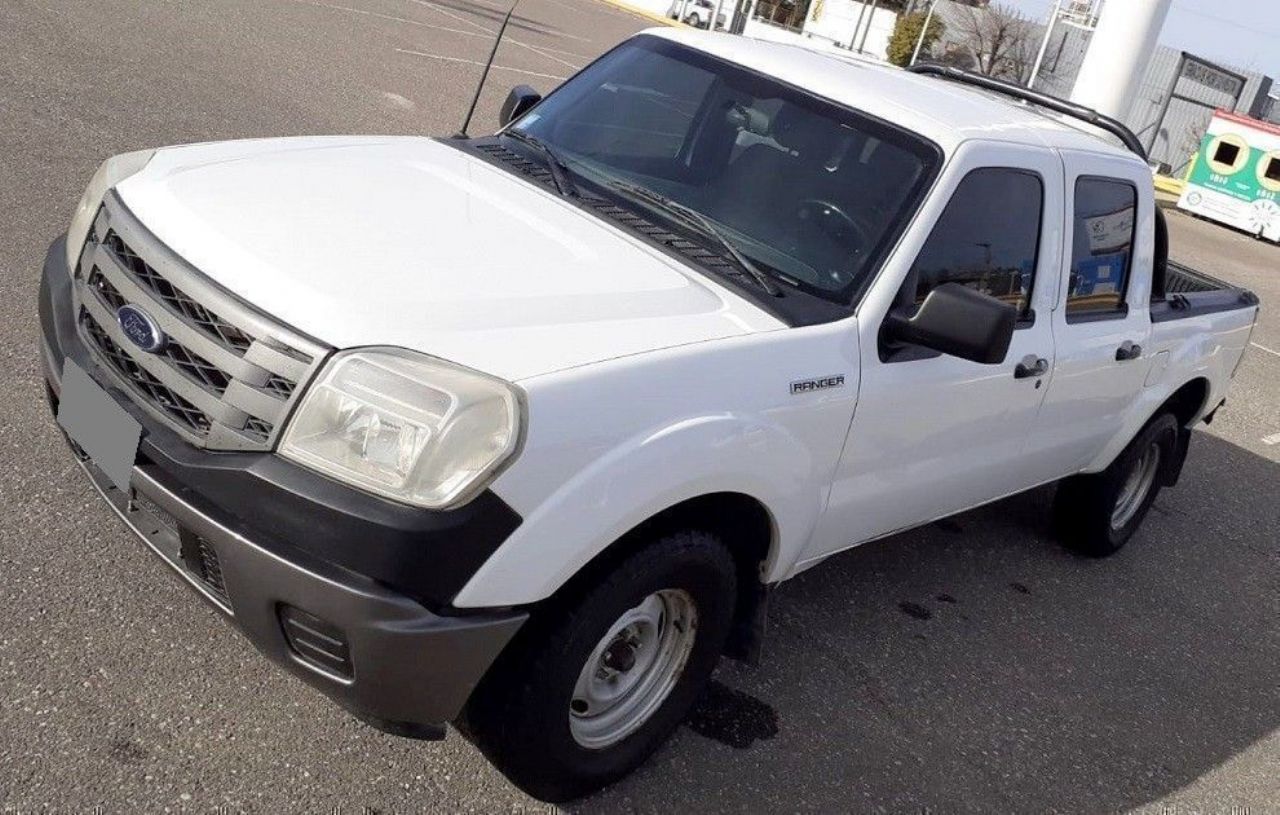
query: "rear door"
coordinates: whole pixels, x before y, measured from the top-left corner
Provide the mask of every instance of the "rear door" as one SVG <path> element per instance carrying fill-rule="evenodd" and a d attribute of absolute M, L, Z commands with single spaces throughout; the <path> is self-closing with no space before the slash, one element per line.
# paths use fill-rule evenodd
<path fill-rule="evenodd" d="M 1061 161 L 1053 151 L 1018 145 L 969 142 L 957 151 L 929 202 L 859 311 L 862 379 L 856 411 L 823 519 L 805 559 L 812 559 L 895 530 L 928 521 L 1030 486 L 1023 456 L 1054 360 L 1050 310 L 1058 296 L 1063 220 Z M 984 365 L 913 346 L 886 348 L 878 342 L 879 329 L 889 308 L 919 303 L 935 286 L 955 281 L 1016 305 L 1020 316 L 1009 352 L 1002 364 Z M 1022 361 L 1031 360 L 1035 373 L 1017 370 Z"/>
<path fill-rule="evenodd" d="M 1067 264 L 1052 321 L 1057 359 L 1028 456 L 1040 469 L 1040 481 L 1087 469 L 1124 426 L 1125 416 L 1142 389 L 1149 360 L 1151 270 L 1154 250 L 1154 201 L 1150 194 L 1151 178 L 1146 167 L 1126 157 L 1062 150 L 1068 220 L 1062 250 Z"/>

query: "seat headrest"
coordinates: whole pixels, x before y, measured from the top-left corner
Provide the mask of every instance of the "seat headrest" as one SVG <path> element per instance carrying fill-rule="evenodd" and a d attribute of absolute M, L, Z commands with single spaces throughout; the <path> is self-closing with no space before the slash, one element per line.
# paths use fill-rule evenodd
<path fill-rule="evenodd" d="M 770 131 L 775 141 L 798 154 L 803 159 L 818 161 L 826 160 L 831 151 L 831 123 L 793 104 L 784 104 L 773 118 Z"/>
<path fill-rule="evenodd" d="M 733 127 L 756 135 L 763 136 L 767 135 L 769 130 L 769 123 L 767 115 L 763 111 L 753 108 L 749 108 L 737 103 L 733 103 L 729 105 L 725 118 L 727 122 Z"/>

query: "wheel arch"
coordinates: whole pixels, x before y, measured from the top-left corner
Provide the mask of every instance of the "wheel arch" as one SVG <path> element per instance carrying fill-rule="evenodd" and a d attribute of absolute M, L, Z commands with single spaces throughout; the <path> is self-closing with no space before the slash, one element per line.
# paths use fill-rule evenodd
<path fill-rule="evenodd" d="M 1203 418 L 1210 397 L 1211 385 L 1206 377 L 1195 377 L 1176 389 L 1153 414 L 1152 418 L 1170 412 L 1178 422 L 1178 430 L 1172 446 L 1161 467 L 1160 480 L 1163 486 L 1171 487 L 1177 484 L 1188 453 L 1192 426 L 1199 419 Z"/>
<path fill-rule="evenodd" d="M 1173 413 L 1182 427 L 1189 428 L 1195 420 L 1202 417 L 1210 392 L 1210 383 L 1206 377 L 1198 376 L 1185 383 L 1173 392 L 1152 415 L 1153 417 L 1164 411 Z"/>
<path fill-rule="evenodd" d="M 762 500 L 743 492 L 717 491 L 686 498 L 653 514 L 624 533 L 600 551 L 559 588 L 549 601 L 584 590 L 628 557 L 655 539 L 669 533 L 689 529 L 711 534 L 725 544 L 737 567 L 737 595 L 735 599 L 734 626 L 727 649 L 728 655 L 750 661 L 756 660 L 763 635 L 763 622 L 770 587 L 764 582 L 767 565 L 778 556 L 779 538 L 777 520 Z"/>
<path fill-rule="evenodd" d="M 1212 393 L 1212 385 L 1207 377 L 1197 374 L 1161 398 L 1158 387 L 1149 387 L 1141 392 L 1126 421 L 1126 429 L 1118 432 L 1106 447 L 1083 472 L 1096 473 L 1108 467 L 1154 418 L 1166 412 L 1175 416 L 1181 429 L 1179 449 L 1175 454 L 1176 464 L 1166 471 L 1165 485 L 1171 486 L 1177 479 L 1186 450 L 1186 443 L 1194 422 L 1202 418 Z"/>

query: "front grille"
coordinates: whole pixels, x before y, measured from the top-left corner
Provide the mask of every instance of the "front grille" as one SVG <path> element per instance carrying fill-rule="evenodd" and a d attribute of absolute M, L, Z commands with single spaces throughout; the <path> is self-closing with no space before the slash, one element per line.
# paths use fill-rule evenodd
<path fill-rule="evenodd" d="M 279 610 L 281 625 L 287 641 L 293 651 L 301 660 L 326 672 L 346 678 L 353 677 L 353 668 L 348 641 L 344 632 L 333 624 L 315 615 L 289 605 L 280 605 Z"/>
<path fill-rule="evenodd" d="M 255 438 L 266 440 L 270 437 L 274 429 L 273 425 L 255 417 L 251 417 L 245 421 L 244 431 Z"/>
<path fill-rule="evenodd" d="M 169 342 L 163 353 L 185 374 L 193 381 L 202 384 L 219 396 L 223 395 L 231 380 L 228 374 L 177 342 Z"/>
<path fill-rule="evenodd" d="M 207 434 L 212 424 L 210 417 L 193 404 L 179 395 L 141 366 L 114 341 L 87 310 L 81 309 L 81 322 L 91 342 L 91 346 L 110 367 L 148 401 L 157 406 L 175 421 L 201 436 Z"/>
<path fill-rule="evenodd" d="M 219 396 L 225 391 L 231 380 L 226 373 L 178 342 L 170 340 L 166 345 L 162 353 L 177 367 L 193 381 L 204 386 Z M 90 290 L 96 293 L 100 300 L 114 312 L 127 303 L 125 299 L 105 277 L 98 268 L 94 267 L 90 274 L 88 281 Z"/>
<path fill-rule="evenodd" d="M 253 344 L 253 338 L 221 318 L 190 297 L 160 274 L 132 250 L 114 230 L 107 232 L 103 244 L 137 279 L 153 291 L 172 310 L 189 318 L 196 327 L 229 349 L 242 354 Z"/>
<path fill-rule="evenodd" d="M 291 397 L 296 387 L 297 383 L 276 375 L 272 375 L 267 381 L 265 387 L 285 398 Z"/>
<path fill-rule="evenodd" d="M 75 295 L 82 334 L 98 362 L 121 382 L 136 402 L 198 446 L 219 450 L 263 450 L 272 448 L 284 418 L 329 349 L 261 314 L 211 282 L 146 231 L 112 191 L 106 196 L 81 254 L 77 270 Z M 147 311 L 168 337 L 163 347 L 153 354 L 137 346 L 121 331 L 116 312 L 126 304 Z"/>
<path fill-rule="evenodd" d="M 88 286 L 99 298 L 107 306 L 114 311 L 125 305 L 127 301 L 119 292 L 105 277 L 98 268 L 94 266 L 88 278 Z"/>

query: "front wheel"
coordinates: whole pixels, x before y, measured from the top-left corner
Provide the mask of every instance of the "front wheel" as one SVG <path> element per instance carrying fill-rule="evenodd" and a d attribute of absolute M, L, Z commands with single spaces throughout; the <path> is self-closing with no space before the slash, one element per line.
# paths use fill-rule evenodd
<path fill-rule="evenodd" d="M 736 593 L 734 561 L 720 540 L 701 532 L 685 531 L 662 536 L 626 559 L 602 579 L 571 597 L 556 598 L 537 612 L 483 682 L 468 706 L 467 724 L 476 743 L 505 775 L 527 792 L 546 801 L 562 801 L 588 794 L 629 773 L 656 750 L 685 717 L 717 662 L 731 626 Z"/>
<path fill-rule="evenodd" d="M 1151 420 L 1108 468 L 1099 473 L 1072 477 L 1060 482 L 1054 504 L 1055 526 L 1068 547 L 1086 556 L 1101 557 L 1115 553 L 1125 544 L 1141 524 L 1163 484 L 1165 476 L 1178 451 L 1179 424 L 1172 414 L 1164 413 Z"/>

